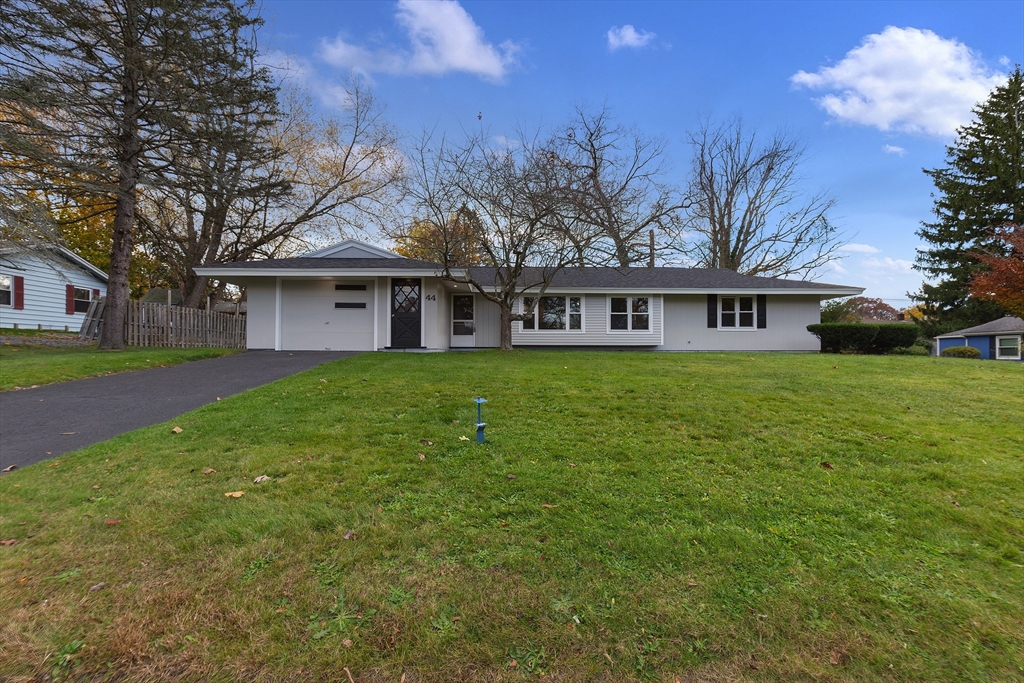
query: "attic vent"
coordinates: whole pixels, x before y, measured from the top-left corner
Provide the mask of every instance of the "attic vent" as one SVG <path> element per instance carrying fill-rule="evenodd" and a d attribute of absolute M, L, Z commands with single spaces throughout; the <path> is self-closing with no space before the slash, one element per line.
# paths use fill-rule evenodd
<path fill-rule="evenodd" d="M 366 291 L 368 287 L 364 284 L 335 284 L 335 291 Z"/>

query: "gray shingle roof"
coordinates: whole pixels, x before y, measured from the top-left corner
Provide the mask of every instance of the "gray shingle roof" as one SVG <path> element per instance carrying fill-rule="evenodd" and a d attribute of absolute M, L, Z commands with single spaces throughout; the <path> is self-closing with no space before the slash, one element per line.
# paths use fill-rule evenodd
<path fill-rule="evenodd" d="M 219 269 L 275 269 L 284 268 L 307 269 L 360 269 L 364 270 L 385 269 L 434 269 L 438 268 L 437 264 L 414 259 L 400 258 L 333 258 L 311 257 L 299 257 L 295 258 L 273 259 L 227 263 L 210 266 Z"/>
<path fill-rule="evenodd" d="M 813 289 L 844 287 L 825 283 L 743 275 L 731 270 L 663 267 L 647 268 L 575 267 L 561 269 L 551 282 L 550 287 L 612 289 L 618 288 L 641 289 Z M 478 283 L 489 284 L 495 280 L 495 268 L 472 268 L 471 272 Z M 539 269 L 530 268 L 520 280 L 521 284 L 537 282 L 541 276 Z"/>
<path fill-rule="evenodd" d="M 647 268 L 573 267 L 560 269 L 549 286 L 555 288 L 671 290 L 675 289 L 748 290 L 753 289 L 794 290 L 849 289 L 851 294 L 861 292 L 860 288 L 816 282 L 744 275 L 730 270 L 664 267 Z M 429 270 L 440 272 L 441 266 L 426 261 L 404 258 L 344 258 L 299 257 L 293 258 L 229 263 L 203 267 L 215 271 L 292 269 L 303 270 Z M 469 269 L 474 279 L 485 287 L 496 282 L 496 268 L 478 267 Z M 543 271 L 538 268 L 527 268 L 519 282 L 520 286 L 537 285 L 543 280 Z"/>
<path fill-rule="evenodd" d="M 1012 316 L 1004 316 L 1004 317 L 984 324 L 940 335 L 937 336 L 941 338 L 967 336 L 981 336 L 993 334 L 1008 333 L 1024 333 L 1024 321 L 1020 318 Z"/>

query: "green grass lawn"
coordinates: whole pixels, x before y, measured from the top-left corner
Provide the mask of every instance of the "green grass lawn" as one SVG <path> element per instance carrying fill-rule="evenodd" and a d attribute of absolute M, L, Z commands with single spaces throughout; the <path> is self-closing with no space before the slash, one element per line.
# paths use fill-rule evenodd
<path fill-rule="evenodd" d="M 221 356 L 235 351 L 227 349 L 206 348 L 186 349 L 162 348 L 130 348 L 124 351 L 98 351 L 95 346 L 84 348 L 57 348 L 49 347 L 2 345 L 0 349 L 0 391 L 22 388 L 120 372 L 172 365 L 179 363 Z"/>
<path fill-rule="evenodd" d="M 0 538 L 16 543 L 0 547 L 0 680 L 35 680 L 43 674 L 93 680 L 348 680 L 345 668 L 359 681 L 607 680 L 1001 681 L 1024 680 L 1024 365 L 931 358 L 806 355 L 481 352 L 461 354 L 367 354 L 333 363 L 96 446 L 0 477 Z M 487 444 L 474 444 L 475 396 L 486 396 Z"/>

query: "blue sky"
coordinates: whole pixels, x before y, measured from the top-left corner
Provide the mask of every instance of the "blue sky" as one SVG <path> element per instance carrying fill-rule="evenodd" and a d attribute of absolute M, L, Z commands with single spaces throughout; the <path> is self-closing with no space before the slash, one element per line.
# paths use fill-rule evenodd
<path fill-rule="evenodd" d="M 398 128 L 413 136 L 427 127 L 454 134 L 478 127 L 477 114 L 492 136 L 564 122 L 577 104 L 609 105 L 617 120 L 667 140 L 672 182 L 684 184 L 690 153 L 682 139 L 703 114 L 720 120 L 737 115 L 766 134 L 782 127 L 805 142 L 808 154 L 804 167 L 807 191 L 828 188 L 839 200 L 834 216 L 852 244 L 820 280 L 868 287 L 865 295 L 881 297 L 898 307 L 909 305 L 905 292 L 919 288 L 922 276 L 909 268 L 920 241 L 915 234 L 921 220 L 930 218 L 932 185 L 920 169 L 940 166 L 956 125 L 968 122 L 970 107 L 1024 57 L 1024 2 L 599 2 L 479 2 L 447 0 L 384 2 L 266 0 L 263 45 L 279 57 L 296 61 L 323 108 L 335 107 L 331 89 L 352 70 L 364 76 Z"/>

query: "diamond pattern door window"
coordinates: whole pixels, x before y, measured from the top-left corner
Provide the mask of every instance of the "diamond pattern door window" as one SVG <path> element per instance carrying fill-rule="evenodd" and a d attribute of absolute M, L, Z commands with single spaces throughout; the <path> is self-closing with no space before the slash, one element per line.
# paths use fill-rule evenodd
<path fill-rule="evenodd" d="M 418 313 L 420 304 L 419 284 L 408 284 L 406 285 L 395 285 L 393 294 L 394 304 L 394 311 L 398 313 Z"/>

